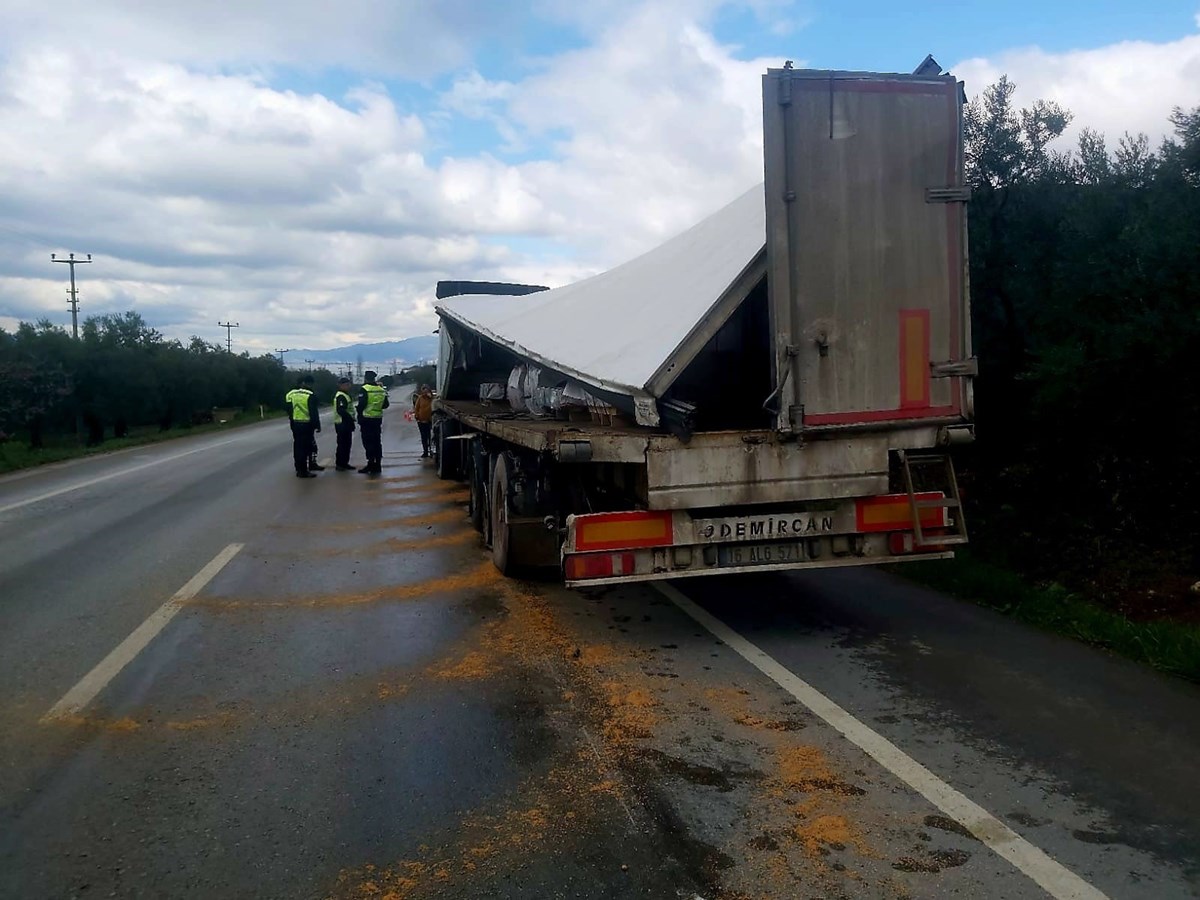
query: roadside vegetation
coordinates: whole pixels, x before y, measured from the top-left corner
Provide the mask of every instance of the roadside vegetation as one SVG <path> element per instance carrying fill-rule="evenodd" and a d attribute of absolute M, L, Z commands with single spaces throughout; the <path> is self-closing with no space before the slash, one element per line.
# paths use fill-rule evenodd
<path fill-rule="evenodd" d="M 1200 578 L 1200 180 L 1200 107 L 1171 115 L 1174 135 L 1154 149 L 1144 135 L 1125 135 L 1111 149 L 1103 136 L 1084 129 L 1074 150 L 1058 152 L 1052 146 L 1071 120 L 1069 112 L 1045 101 L 1014 109 L 1012 84 L 1003 78 L 971 104 L 966 114 L 973 334 L 981 371 L 976 382 L 977 442 L 957 458 L 972 536 L 971 551 L 959 562 L 901 571 L 1002 609 L 1024 620 L 1090 641 L 1193 678 L 1200 676 L 1200 595 L 1190 589 Z"/>
<path fill-rule="evenodd" d="M 12 333 L 0 329 L 0 472 L 131 446 L 282 414 L 283 396 L 294 385 L 296 374 L 287 370 L 274 356 L 234 355 L 195 336 L 187 343 L 165 339 L 136 312 L 87 318 L 76 341 L 62 328 L 45 321 L 22 324 Z M 335 377 L 326 370 L 313 372 L 321 397 L 333 396 Z"/>

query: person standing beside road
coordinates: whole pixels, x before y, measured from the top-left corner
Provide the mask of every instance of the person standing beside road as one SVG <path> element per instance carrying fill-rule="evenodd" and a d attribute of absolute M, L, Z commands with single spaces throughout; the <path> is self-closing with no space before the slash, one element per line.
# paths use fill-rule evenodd
<path fill-rule="evenodd" d="M 351 382 L 349 378 L 343 377 L 338 380 L 337 389 L 334 399 L 334 420 L 337 445 L 335 463 L 335 471 L 349 471 L 353 468 L 350 463 L 350 458 L 355 421 L 353 412 L 352 399 L 350 394 Z"/>
<path fill-rule="evenodd" d="M 432 392 L 428 384 L 423 384 L 413 398 L 413 410 L 414 418 L 417 423 L 423 450 L 421 457 L 427 459 L 430 455 L 432 412 Z"/>
<path fill-rule="evenodd" d="M 322 468 L 316 465 L 315 454 L 315 433 L 321 431 L 317 404 L 311 386 L 314 380 L 311 375 L 304 375 L 297 382 L 297 386 L 285 396 L 293 439 L 293 453 L 296 476 L 302 478 L 316 478 L 313 468 Z"/>
<path fill-rule="evenodd" d="M 361 440 L 368 463 L 357 471 L 366 474 L 381 474 L 382 448 L 382 423 L 383 411 L 390 406 L 386 389 L 376 382 L 377 372 L 367 371 L 364 376 L 366 381 L 361 387 L 357 402 L 358 421 L 361 431 Z"/>

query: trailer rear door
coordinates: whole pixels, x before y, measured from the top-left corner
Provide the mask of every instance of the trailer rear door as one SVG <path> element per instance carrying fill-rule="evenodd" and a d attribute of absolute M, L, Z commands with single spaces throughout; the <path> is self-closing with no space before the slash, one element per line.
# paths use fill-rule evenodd
<path fill-rule="evenodd" d="M 962 419 L 970 414 L 970 362 L 960 88 L 953 76 L 915 76 L 780 69 L 764 75 L 765 182 L 769 281 L 777 392 L 771 399 L 780 430 L 938 419 Z"/>

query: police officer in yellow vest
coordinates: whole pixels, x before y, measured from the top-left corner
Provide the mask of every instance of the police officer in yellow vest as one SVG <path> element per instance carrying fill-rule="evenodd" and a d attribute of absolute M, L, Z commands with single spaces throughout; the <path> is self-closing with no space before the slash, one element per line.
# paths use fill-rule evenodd
<path fill-rule="evenodd" d="M 366 466 L 358 470 L 361 474 L 381 474 L 382 448 L 382 422 L 383 412 L 389 405 L 386 389 L 376 382 L 377 373 L 368 370 L 364 376 L 366 381 L 362 386 L 357 401 L 358 423 L 361 430 L 361 439 L 367 461 Z"/>
<path fill-rule="evenodd" d="M 320 469 L 315 460 L 315 433 L 321 431 L 316 402 L 312 391 L 313 377 L 305 374 L 298 380 L 297 387 L 290 391 L 285 397 L 293 439 L 293 449 L 294 463 L 297 477 L 306 478 L 317 477 L 313 469 Z"/>
<path fill-rule="evenodd" d="M 334 399 L 334 418 L 337 443 L 335 467 L 337 471 L 349 471 L 353 468 L 349 463 L 352 446 L 352 440 L 355 424 L 353 400 L 349 392 L 352 386 L 349 377 L 343 377 L 338 380 L 337 390 Z"/>

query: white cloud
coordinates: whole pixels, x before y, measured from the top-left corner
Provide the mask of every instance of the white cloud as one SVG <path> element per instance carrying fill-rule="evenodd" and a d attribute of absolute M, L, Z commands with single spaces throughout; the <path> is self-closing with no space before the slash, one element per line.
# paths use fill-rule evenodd
<path fill-rule="evenodd" d="M 484 119 L 515 140 L 554 143 L 544 157 L 512 165 L 488 153 L 464 154 L 429 163 L 430 131 L 419 118 L 400 113 L 382 88 L 360 87 L 343 100 L 279 91 L 254 74 L 217 74 L 100 50 L 91 53 L 32 48 L 12 54 L 0 70 L 0 227 L 0 270 L 12 277 L 0 287 L 0 315 L 37 307 L 61 321 L 61 285 L 43 257 L 51 250 L 94 252 L 98 260 L 84 282 L 85 312 L 131 303 L 171 320 L 170 334 L 213 333 L 217 318 L 242 320 L 241 342 L 267 347 L 299 328 L 317 345 L 372 328 L 399 336 L 426 331 L 434 282 L 441 277 L 509 278 L 556 285 L 585 276 L 647 248 L 733 197 L 761 176 L 758 80 L 766 61 L 739 62 L 676 3 L 644 6 L 607 27 L 591 47 L 549 59 L 521 81 L 491 81 L 468 69 L 441 98 L 443 110 Z M 526 252 L 505 249 L 513 238 Z M 20 240 L 6 239 L 16 224 Z"/>
<path fill-rule="evenodd" d="M 61 321 L 61 285 L 45 257 L 51 249 L 93 252 L 97 260 L 81 277 L 85 314 L 131 303 L 170 322 L 174 335 L 209 334 L 216 319 L 234 315 L 248 327 L 241 338 L 267 346 L 292 323 L 311 323 L 314 342 L 331 333 L 362 333 L 380 327 L 399 334 L 426 330 L 412 298 L 446 270 L 492 268 L 508 256 L 502 249 L 484 244 L 444 215 L 438 196 L 439 175 L 427 166 L 421 151 L 427 136 L 419 119 L 399 114 L 388 97 L 376 89 L 355 89 L 342 106 L 324 97 L 273 90 L 252 77 L 199 74 L 175 65 L 124 60 L 104 54 L 27 53 L 12 57 L 0 72 L 0 272 L 11 276 L 0 287 L 0 316 L 39 308 Z"/>
<path fill-rule="evenodd" d="M 291 0 L 286 6 L 275 0 L 239 0 L 235 3 L 208 4 L 194 0 L 109 0 L 103 4 L 87 0 L 59 0 L 53 3 L 34 3 L 27 0 L 0 0 L 0 21 L 5 22 L 0 48 L 11 48 L 25 35 L 37 35 L 46 45 L 102 47 L 129 58 L 170 60 L 196 66 L 292 66 L 313 69 L 334 65 L 352 66 L 359 71 L 420 78 L 451 70 L 469 60 L 475 48 L 485 40 L 518 33 L 523 14 L 518 3 L 480 3 L 475 0 L 392 0 L 386 4 L 368 0 Z"/>
<path fill-rule="evenodd" d="M 969 94 L 974 95 L 1006 73 L 1017 86 L 1016 103 L 1022 107 L 1037 99 L 1055 100 L 1073 113 L 1074 119 L 1059 148 L 1072 148 L 1079 132 L 1085 126 L 1106 134 L 1110 148 L 1124 132 L 1149 134 L 1153 146 L 1172 130 L 1167 118 L 1175 105 L 1190 109 L 1200 104 L 1200 35 L 1190 35 L 1171 42 L 1159 43 L 1132 41 L 1091 49 L 1052 54 L 1036 48 L 1014 50 L 992 58 L 969 59 L 953 67 L 954 74 L 966 81 Z"/>
<path fill-rule="evenodd" d="M 533 191 L 563 218 L 569 231 L 581 245 L 599 245 L 602 251 L 591 258 L 611 263 L 673 234 L 729 200 L 762 177 L 760 75 L 773 60 L 739 61 L 695 20 L 680 19 L 675 4 L 646 4 L 623 21 L 611 24 L 592 46 L 556 57 L 544 70 L 515 86 L 508 113 L 521 129 L 556 140 L 559 158 L 555 166 L 530 166 L 524 174 L 534 184 Z"/>
<path fill-rule="evenodd" d="M 451 89 L 442 95 L 443 105 L 447 108 L 470 118 L 486 118 L 494 114 L 495 105 L 510 98 L 514 88 L 510 82 L 502 81 L 493 82 L 486 80 L 478 71 L 472 70 L 455 80 Z"/>

